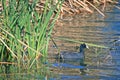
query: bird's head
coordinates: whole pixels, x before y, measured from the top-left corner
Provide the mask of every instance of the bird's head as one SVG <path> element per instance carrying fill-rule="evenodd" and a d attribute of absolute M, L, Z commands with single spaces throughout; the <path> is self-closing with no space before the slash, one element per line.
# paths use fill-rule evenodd
<path fill-rule="evenodd" d="M 84 43 L 80 45 L 81 50 L 82 49 L 86 49 L 85 48 L 89 49 L 88 45 Z"/>

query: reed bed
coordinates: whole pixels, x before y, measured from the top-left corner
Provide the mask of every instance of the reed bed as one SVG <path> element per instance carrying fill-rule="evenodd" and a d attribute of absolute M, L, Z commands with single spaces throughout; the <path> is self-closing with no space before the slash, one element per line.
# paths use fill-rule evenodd
<path fill-rule="evenodd" d="M 55 22 L 57 19 L 60 12 L 60 9 L 62 5 L 62 1 L 59 1 L 55 4 L 53 6 L 50 0 L 46 0 L 43 6 L 42 5 L 43 11 L 39 13 L 36 8 L 39 2 L 38 0 L 34 0 L 31 2 L 28 0 L 17 0 L 19 1 L 13 0 L 1 0 L 1 6 L 3 7 L 0 7 L 2 9 L 0 15 L 1 16 L 0 21 L 0 65 L 5 67 L 5 73 L 9 73 L 10 70 L 14 71 L 12 72 L 17 72 L 22 73 L 27 70 L 29 72 L 33 72 L 29 70 L 32 69 L 37 69 L 35 68 L 41 69 L 38 71 L 41 71 L 40 74 L 44 73 L 44 75 L 47 71 L 47 67 L 44 66 L 44 63 L 47 62 L 47 58 L 46 60 L 48 54 L 47 54 L 49 42 L 51 35 Z M 57 13 L 56 11 L 57 9 Z"/>
<path fill-rule="evenodd" d="M 105 9 L 106 6 L 107 8 L 107 3 L 111 3 L 114 4 L 118 3 L 117 0 L 64 0 L 63 4 L 62 5 L 59 17 L 61 18 L 65 15 L 66 16 L 67 15 L 71 15 L 69 16 L 73 15 L 85 12 L 92 13 L 95 11 L 95 10 L 103 16 L 105 16 L 103 13 L 103 12 Z M 36 5 L 36 9 L 35 7 L 36 11 L 38 11 L 39 13 L 43 12 L 44 8 L 44 7 L 46 0 L 40 0 Z M 60 0 L 53 0 L 48 2 L 51 3 L 53 5 L 54 5 Z M 3 10 L 1 3 L 0 5 L 0 11 L 2 11 L 2 8 Z M 33 1 L 34 0 L 29 0 L 29 3 L 32 3 Z M 99 9 L 100 5 L 102 8 Z M 7 5 L 8 3 L 8 1 L 10 0 L 7 0 Z M 120 8 L 118 6 L 115 7 Z M 50 6 L 49 4 L 49 6 L 48 9 Z"/>
<path fill-rule="evenodd" d="M 109 0 L 65 0 L 62 6 L 61 11 L 61 16 L 65 15 L 65 14 L 69 15 L 67 14 L 72 15 L 73 15 L 85 12 L 92 13 L 95 11 L 95 10 L 103 16 L 105 16 L 102 11 L 104 11 L 107 3 L 111 3 L 114 4 L 119 3 L 117 1 Z M 102 6 L 101 10 L 100 8 L 99 10 L 99 6 Z"/>
<path fill-rule="evenodd" d="M 103 10 L 104 12 L 106 5 L 107 7 L 107 3 L 111 3 L 114 4 L 119 3 L 117 1 L 109 0 L 64 0 L 63 4 L 62 5 L 61 11 L 59 17 L 62 18 L 63 18 L 63 16 L 69 15 L 69 16 L 73 15 L 73 17 L 76 13 L 77 14 L 85 12 L 89 13 L 93 13 L 95 10 L 103 16 L 106 16 L 103 14 Z M 41 0 L 39 4 L 38 3 L 36 8 L 40 13 L 43 9 L 42 5 L 44 5 L 45 1 L 46 0 Z M 57 3 L 59 1 L 57 0 L 53 0 L 52 3 L 53 5 Z M 102 6 L 102 8 L 100 9 L 97 7 Z"/>

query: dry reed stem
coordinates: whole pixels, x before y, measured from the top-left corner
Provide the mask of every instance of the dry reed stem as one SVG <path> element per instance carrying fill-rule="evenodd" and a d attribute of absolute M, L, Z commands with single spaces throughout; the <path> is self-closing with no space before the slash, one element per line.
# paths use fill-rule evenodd
<path fill-rule="evenodd" d="M 120 7 L 118 6 L 114 6 L 119 9 L 120 9 Z"/>
<path fill-rule="evenodd" d="M 96 4 L 103 4 L 102 12 L 103 10 L 104 12 L 106 5 L 107 2 L 112 3 L 116 3 L 114 4 L 119 3 L 117 1 L 109 0 L 65 0 L 62 6 L 61 10 L 61 14 L 59 15 L 69 15 L 67 14 L 71 15 L 78 14 L 81 12 L 85 11 L 90 13 L 94 13 L 93 12 L 89 7 L 89 4 L 91 6 L 103 16 L 106 16 L 95 6 L 93 5 Z M 41 0 L 37 3 L 36 8 L 35 10 L 39 12 L 39 13 L 43 12 L 44 8 L 44 5 L 46 0 Z M 58 1 L 59 0 L 53 0 L 53 4 L 56 4 Z M 0 13 L 3 9 L 2 8 L 1 2 L 0 5 Z M 33 0 L 29 0 L 30 4 L 34 1 Z M 9 0 L 7 0 L 6 4 L 8 5 Z"/>
<path fill-rule="evenodd" d="M 105 16 L 101 11 L 88 1 L 86 1 L 89 5 L 90 3 L 90 7 L 91 6 L 103 16 Z"/>

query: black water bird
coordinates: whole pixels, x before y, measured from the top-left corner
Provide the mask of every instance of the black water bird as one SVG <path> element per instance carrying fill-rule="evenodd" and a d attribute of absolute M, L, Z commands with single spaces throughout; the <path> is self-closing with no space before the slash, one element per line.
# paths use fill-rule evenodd
<path fill-rule="evenodd" d="M 79 50 L 80 48 L 79 52 L 73 52 L 63 51 L 59 53 L 59 56 L 60 62 L 66 62 L 70 61 L 75 62 L 79 62 L 81 64 L 79 65 L 86 66 L 86 64 L 84 64 L 85 56 L 85 51 L 84 50 L 89 47 L 84 43 L 82 45 L 81 43 Z"/>

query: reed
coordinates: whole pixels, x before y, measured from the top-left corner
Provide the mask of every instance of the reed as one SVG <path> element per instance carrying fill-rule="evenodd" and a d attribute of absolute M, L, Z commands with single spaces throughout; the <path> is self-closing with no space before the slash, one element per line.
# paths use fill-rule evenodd
<path fill-rule="evenodd" d="M 0 24 L 1 22 L 0 27 L 0 56 L 1 56 L 0 60 L 0 64 L 9 65 L 13 65 L 13 64 L 17 65 L 18 69 L 19 72 L 22 67 L 29 69 L 33 67 L 36 62 L 40 62 L 41 63 L 46 62 L 47 59 L 46 58 L 48 54 L 47 54 L 49 42 L 52 31 L 52 30 L 60 12 L 61 4 L 62 6 L 62 2 L 63 1 L 59 0 L 56 4 L 52 5 L 51 0 L 46 0 L 44 5 L 43 7 L 44 11 L 39 13 L 36 9 L 37 3 L 39 3 L 38 0 L 34 0 L 31 2 L 28 0 L 17 0 L 19 1 L 13 0 L 8 0 L 10 1 L 5 0 L 1 0 L 3 9 L 1 13 L 2 19 L 1 17 Z"/>
<path fill-rule="evenodd" d="M 91 43 L 87 43 L 85 42 L 79 41 L 72 39 L 66 38 L 58 37 L 54 39 L 56 39 L 65 41 L 69 41 L 70 42 L 82 44 L 85 43 L 89 46 L 99 48 L 106 49 L 110 47 L 108 47 L 103 45 L 99 45 Z M 55 45 L 56 45 L 56 44 L 55 43 Z"/>
<path fill-rule="evenodd" d="M 72 15 L 79 14 L 85 12 L 90 13 L 94 13 L 94 11 L 96 11 L 104 17 L 105 16 L 103 12 L 104 12 L 105 8 L 107 7 L 107 3 L 111 3 L 114 4 L 119 3 L 117 1 L 113 0 L 65 0 L 63 4 L 62 3 L 61 13 L 61 17 L 65 15 L 66 17 L 66 13 L 68 15 L 69 13 L 70 17 Z M 102 8 L 99 8 L 100 5 Z"/>

